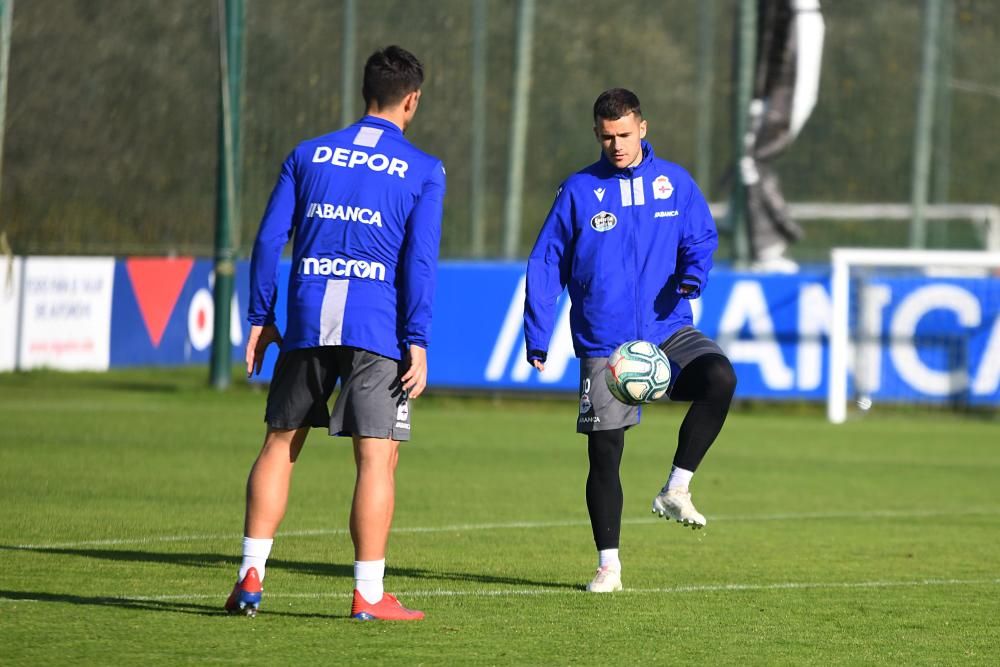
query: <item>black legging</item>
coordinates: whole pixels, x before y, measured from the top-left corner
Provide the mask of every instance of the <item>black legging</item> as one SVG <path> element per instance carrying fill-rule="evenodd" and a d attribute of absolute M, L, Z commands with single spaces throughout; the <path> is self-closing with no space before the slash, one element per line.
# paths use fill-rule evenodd
<path fill-rule="evenodd" d="M 677 449 L 673 461 L 675 466 L 694 472 L 721 430 L 726 418 L 736 386 L 736 376 L 728 359 L 724 355 L 709 353 L 698 357 L 686 366 L 678 377 L 671 392 L 671 400 L 692 402 L 679 430 Z M 595 543 L 599 550 L 619 547 L 623 494 L 619 473 L 624 444 L 624 428 L 588 433 L 588 454 L 590 465 L 586 486 L 586 497 Z"/>
<path fill-rule="evenodd" d="M 736 386 L 736 377 L 729 359 L 721 354 L 710 353 L 698 357 L 686 366 L 678 377 L 670 395 L 671 400 L 692 402 L 679 430 L 677 449 L 673 461 L 674 466 L 694 472 L 723 427 Z"/>
<path fill-rule="evenodd" d="M 598 550 L 618 547 L 619 543 L 621 518 L 623 503 L 623 492 L 619 475 L 619 468 L 624 446 L 624 428 L 613 430 L 599 431 L 588 434 L 588 452 L 590 467 L 586 485 L 586 498 L 595 542 Z"/>

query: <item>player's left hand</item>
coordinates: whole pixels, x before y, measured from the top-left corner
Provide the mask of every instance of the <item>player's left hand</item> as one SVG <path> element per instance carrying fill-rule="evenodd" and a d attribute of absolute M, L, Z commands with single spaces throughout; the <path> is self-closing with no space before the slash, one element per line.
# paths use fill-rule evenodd
<path fill-rule="evenodd" d="M 266 325 L 253 325 L 249 332 L 246 350 L 247 376 L 250 377 L 253 373 L 260 374 L 267 346 L 273 342 L 280 347 L 282 340 L 281 334 L 274 324 Z"/>
<path fill-rule="evenodd" d="M 700 295 L 700 283 L 695 278 L 686 276 L 681 279 L 676 288 L 677 293 L 684 299 L 689 299 L 698 298 Z"/>
<path fill-rule="evenodd" d="M 409 367 L 405 374 L 401 377 L 403 388 L 407 393 L 408 398 L 413 399 L 421 395 L 426 386 L 427 376 L 427 365 L 426 350 L 419 346 L 410 343 L 408 357 Z"/>

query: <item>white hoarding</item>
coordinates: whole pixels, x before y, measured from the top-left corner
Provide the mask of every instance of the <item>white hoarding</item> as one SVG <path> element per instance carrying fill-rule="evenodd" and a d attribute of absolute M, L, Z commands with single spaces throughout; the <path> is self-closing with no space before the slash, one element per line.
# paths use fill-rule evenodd
<path fill-rule="evenodd" d="M 44 367 L 65 370 L 107 370 L 109 363 L 111 312 L 115 259 L 110 257 L 84 258 L 31 257 L 26 259 L 24 275 L 20 368 L 25 369 Z"/>

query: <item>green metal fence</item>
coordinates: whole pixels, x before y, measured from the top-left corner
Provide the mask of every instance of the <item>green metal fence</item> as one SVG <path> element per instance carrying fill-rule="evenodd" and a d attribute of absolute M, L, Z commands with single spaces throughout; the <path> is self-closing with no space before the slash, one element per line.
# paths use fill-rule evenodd
<path fill-rule="evenodd" d="M 598 157 L 589 110 L 597 94 L 612 85 L 632 88 L 640 95 L 656 152 L 695 172 L 712 202 L 729 201 L 733 155 L 734 59 L 740 0 L 621 0 L 612 7 L 583 0 L 270 0 L 242 0 L 242 76 L 236 84 L 238 155 L 233 174 L 239 187 L 234 234 L 236 254 L 245 256 L 281 160 L 298 140 L 336 128 L 361 114 L 359 68 L 372 49 L 397 42 L 423 59 L 428 76 L 412 140 L 445 160 L 449 176 L 442 250 L 446 257 L 525 255 L 563 177 Z M 225 0 L 21 0 L 13 10 L 0 189 L 0 226 L 17 254 L 214 254 L 218 196 L 226 184 L 220 165 L 220 10 Z M 883 203 L 917 204 L 915 170 L 925 163 L 927 201 L 1000 205 L 996 185 L 1000 156 L 994 145 L 1000 109 L 1000 4 L 983 0 L 826 0 L 826 39 L 819 103 L 801 135 L 777 165 L 790 202 L 830 204 L 830 216 L 802 220 L 808 237 L 791 251 L 798 260 L 821 260 L 831 244 L 909 245 L 912 215 L 839 220 L 836 206 Z M 931 208 L 923 242 L 932 247 L 970 247 L 983 242 L 983 233 L 960 215 L 945 225 Z M 938 51 L 935 62 L 925 65 L 927 33 Z M 930 72 L 936 81 L 932 90 L 920 88 Z"/>

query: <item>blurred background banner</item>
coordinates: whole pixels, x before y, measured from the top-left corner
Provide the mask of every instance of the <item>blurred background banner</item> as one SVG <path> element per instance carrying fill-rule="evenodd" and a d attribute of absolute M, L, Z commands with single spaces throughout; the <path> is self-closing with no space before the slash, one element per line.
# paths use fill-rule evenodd
<path fill-rule="evenodd" d="M 741 1 L 733 0 L 623 0 L 615 3 L 615 22 L 599 20 L 589 4 L 571 0 L 438 0 L 431 2 L 320 0 L 250 1 L 230 21 L 228 70 L 236 100 L 237 215 L 231 235 L 239 258 L 246 256 L 282 159 L 299 140 L 335 129 L 361 115 L 359 68 L 370 51 L 397 41 L 423 59 L 427 73 L 420 115 L 409 135 L 417 145 L 443 158 L 449 173 L 442 251 L 446 258 L 525 256 L 563 177 L 599 157 L 590 115 L 596 94 L 613 85 L 631 88 L 639 94 L 657 153 L 690 169 L 711 201 L 728 202 L 732 182 L 735 38 Z M 10 16 L 8 77 L 0 195 L 0 226 L 15 254 L 160 255 L 212 256 L 220 179 L 220 3 L 216 0 L 0 0 Z M 915 215 L 927 221 L 922 243 L 928 247 L 983 248 L 998 223 L 1000 155 L 993 140 L 1000 111 L 1000 4 L 978 0 L 843 0 L 821 3 L 825 30 L 818 100 L 795 142 L 772 164 L 805 238 L 787 251 L 796 262 L 826 262 L 832 245 L 908 247 Z M 724 214 L 722 260 L 734 257 Z M 926 188 L 915 186 L 914 174 L 926 159 Z M 914 189 L 926 190 L 926 203 L 914 200 Z M 933 208 L 947 202 L 976 208 Z"/>
<path fill-rule="evenodd" d="M 214 276 L 212 262 L 188 257 L 164 258 L 133 257 L 116 262 L 114 308 L 111 321 L 111 366 L 124 366 L 199 364 L 208 362 L 214 336 L 213 325 L 215 314 L 213 294 Z M 245 314 L 249 285 L 248 275 L 249 265 L 245 261 L 238 264 L 236 286 L 229 312 L 230 328 L 230 360 L 236 364 L 244 358 Z"/>
<path fill-rule="evenodd" d="M 117 367 L 204 364 L 209 360 L 214 335 L 213 261 L 188 257 L 161 258 L 31 257 L 16 263 L 24 294 L 0 297 L 0 314 L 7 314 L 0 339 L 0 370 L 43 368 L 101 370 Z M 881 272 L 853 280 L 856 294 L 849 323 L 860 331 L 845 373 L 867 400 L 988 406 L 1000 404 L 1000 280 L 984 275 L 926 275 L 922 270 L 905 274 Z M 721 268 L 715 271 L 704 297 L 693 302 L 694 325 L 719 342 L 738 371 L 737 397 L 744 399 L 821 401 L 829 389 L 831 306 L 830 271 L 803 270 L 793 274 L 765 274 Z M 527 363 L 523 338 L 524 268 L 520 262 L 450 260 L 440 266 L 429 360 L 429 384 L 436 389 L 487 391 L 576 392 L 579 375 L 569 330 L 569 299 L 563 295 L 544 373 L 538 373 Z M 230 338 L 225 348 L 233 365 L 242 366 L 246 326 L 243 316 L 249 288 L 249 261 L 236 263 L 235 290 L 229 310 Z M 276 324 L 283 331 L 289 260 L 280 263 Z M 257 381 L 269 381 L 278 352 L 272 345 Z"/>
<path fill-rule="evenodd" d="M 208 363 L 213 336 L 214 306 L 213 294 L 214 276 L 211 260 L 190 258 L 37 256 L 11 259 L 11 289 L 0 290 L 0 371 L 48 368 L 60 370 L 101 370 L 123 366 L 160 366 Z M 229 309 L 231 359 L 235 364 L 244 358 L 244 309 L 247 300 L 249 263 L 244 261 L 237 265 L 237 289 Z"/>

